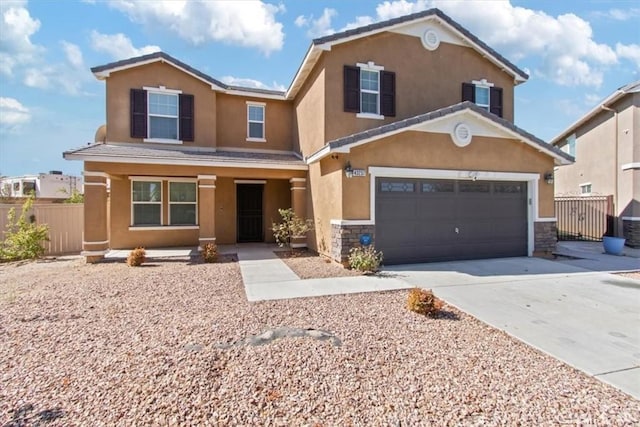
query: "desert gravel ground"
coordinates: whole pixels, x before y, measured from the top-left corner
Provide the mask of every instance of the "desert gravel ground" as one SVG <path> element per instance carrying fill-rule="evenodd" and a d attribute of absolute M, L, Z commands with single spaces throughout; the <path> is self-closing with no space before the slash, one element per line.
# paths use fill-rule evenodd
<path fill-rule="evenodd" d="M 301 279 L 338 277 L 357 276 L 363 274 L 357 271 L 348 269 L 339 264 L 310 251 L 306 250 L 295 250 L 291 251 L 277 251 L 276 253 Z"/>
<path fill-rule="evenodd" d="M 121 263 L 86 265 L 79 260 L 0 265 L 0 426 L 39 425 L 89 426 L 106 425 L 282 425 L 337 426 L 414 425 L 639 425 L 640 402 L 450 307 L 440 318 L 426 318 L 405 310 L 405 291 L 251 303 L 246 300 L 237 263 L 200 264 L 183 261 L 157 262 L 136 269 Z M 275 338 L 268 331 L 278 328 L 318 329 L 300 337 Z M 254 346 L 246 342 L 255 335 L 267 344 Z"/>

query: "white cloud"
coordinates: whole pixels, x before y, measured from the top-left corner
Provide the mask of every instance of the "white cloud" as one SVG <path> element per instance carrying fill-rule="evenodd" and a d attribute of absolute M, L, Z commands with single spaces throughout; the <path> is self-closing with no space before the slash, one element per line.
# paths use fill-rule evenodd
<path fill-rule="evenodd" d="M 195 45 L 202 44 L 211 41 L 218 41 L 240 46 L 258 49 L 267 55 L 282 48 L 284 41 L 283 24 L 276 21 L 276 14 L 284 12 L 284 6 L 278 6 L 255 0 L 245 1 L 189 1 L 185 0 L 175 1 L 152 1 L 110 0 L 110 6 L 124 13 L 133 21 L 139 23 L 153 30 L 170 31 Z"/>
<path fill-rule="evenodd" d="M 620 43 L 616 43 L 616 52 L 619 57 L 627 59 L 635 63 L 639 70 L 640 68 L 640 44 L 636 44 L 624 45 Z"/>
<path fill-rule="evenodd" d="M 274 82 L 270 85 L 265 84 L 262 82 L 254 79 L 237 77 L 231 76 L 222 76 L 221 81 L 228 85 L 262 89 L 272 90 L 285 91 L 287 86 Z"/>
<path fill-rule="evenodd" d="M 624 10 L 615 8 L 604 12 L 600 11 L 594 12 L 593 15 L 597 17 L 602 17 L 614 20 L 621 21 L 626 21 L 635 18 L 640 17 L 640 8 L 632 8 Z"/>
<path fill-rule="evenodd" d="M 112 57 L 117 60 L 140 56 L 160 51 L 161 50 L 159 46 L 149 45 L 138 48 L 134 47 L 131 41 L 128 37 L 121 33 L 114 34 L 110 35 L 106 34 L 102 34 L 94 30 L 91 34 L 91 45 L 94 50 L 107 53 Z"/>
<path fill-rule="evenodd" d="M 298 27 L 303 27 L 307 25 L 308 25 L 308 20 L 304 15 L 300 15 L 295 19 L 294 24 Z"/>
<path fill-rule="evenodd" d="M 534 56 L 538 61 L 534 74 L 562 85 L 572 86 L 581 85 L 598 87 L 602 84 L 604 70 L 617 62 L 616 52 L 608 44 L 596 43 L 590 23 L 573 14 L 565 14 L 554 17 L 540 11 L 512 5 L 509 1 L 496 1 L 486 2 L 476 1 L 420 0 L 413 2 L 403 0 L 385 1 L 376 7 L 376 17 L 368 17 L 373 21 L 385 20 L 437 6 L 488 44 L 515 61 Z M 366 17 L 357 17 L 359 21 L 366 22 Z M 348 24 L 348 27 L 355 26 L 355 22 Z"/>
<path fill-rule="evenodd" d="M 590 93 L 592 94 L 585 94 L 584 98 L 585 104 L 585 105 L 589 106 L 593 106 L 595 105 L 602 100 L 602 96 L 599 95 L 595 93 Z"/>
<path fill-rule="evenodd" d="M 32 43 L 31 36 L 39 30 L 41 24 L 39 20 L 32 18 L 29 12 L 26 8 L 26 1 L 2 1 L 0 4 L 0 73 L 11 76 L 16 67 L 33 62 L 35 56 L 42 48 Z"/>
<path fill-rule="evenodd" d="M 17 100 L 13 98 L 5 97 L 0 97 L 0 126 L 2 129 L 11 130 L 15 129 L 19 126 L 30 121 L 31 117 L 30 111 Z"/>
<path fill-rule="evenodd" d="M 65 55 L 66 62 L 34 66 L 27 67 L 24 71 L 23 83 L 27 86 L 42 89 L 50 89 L 55 90 L 72 95 L 78 95 L 83 94 L 82 89 L 83 84 L 89 80 L 89 74 L 84 62 L 82 53 L 80 49 L 77 45 L 62 40 L 61 45 Z"/>
<path fill-rule="evenodd" d="M 374 22 L 373 18 L 369 16 L 357 16 L 354 21 L 350 22 L 339 31 L 343 31 L 359 27 L 368 25 Z"/>

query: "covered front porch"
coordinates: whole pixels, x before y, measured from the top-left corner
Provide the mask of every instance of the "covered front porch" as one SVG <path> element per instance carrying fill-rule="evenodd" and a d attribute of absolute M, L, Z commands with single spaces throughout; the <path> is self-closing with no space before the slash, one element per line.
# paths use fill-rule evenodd
<path fill-rule="evenodd" d="M 280 221 L 279 209 L 291 207 L 298 216 L 306 217 L 306 183 L 307 167 L 296 155 L 246 153 L 194 152 L 187 158 L 150 158 L 137 155 L 125 158 L 120 151 L 130 152 L 133 147 L 116 145 L 107 151 L 111 156 L 96 156 L 95 151 L 104 152 L 104 143 L 93 152 L 81 154 L 85 168 L 85 226 L 82 253 L 90 263 L 101 259 L 110 251 L 141 246 L 147 248 L 201 246 L 208 243 L 222 245 L 240 242 L 274 242 L 270 224 Z M 152 154 L 159 156 L 174 152 L 165 148 L 155 148 Z M 305 240 L 297 242 L 299 246 L 306 246 Z"/>

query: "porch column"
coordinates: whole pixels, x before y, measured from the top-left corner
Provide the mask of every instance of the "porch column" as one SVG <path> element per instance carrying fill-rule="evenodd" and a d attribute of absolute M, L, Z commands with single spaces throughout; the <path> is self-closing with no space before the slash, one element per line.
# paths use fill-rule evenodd
<path fill-rule="evenodd" d="M 216 175 L 198 175 L 198 212 L 199 234 L 199 249 L 201 250 L 203 246 L 208 243 L 216 243 L 215 230 L 215 203 Z"/>
<path fill-rule="evenodd" d="M 107 180 L 110 176 L 103 172 L 89 171 L 84 171 L 84 219 L 83 250 L 80 254 L 84 256 L 87 263 L 94 263 L 104 258 L 109 248 L 108 223 L 107 200 Z"/>
<path fill-rule="evenodd" d="M 303 219 L 307 219 L 306 216 L 306 178 L 290 178 L 291 190 L 291 206 L 296 216 Z M 291 245 L 294 248 L 307 247 L 307 240 L 306 236 L 299 236 L 294 238 Z"/>

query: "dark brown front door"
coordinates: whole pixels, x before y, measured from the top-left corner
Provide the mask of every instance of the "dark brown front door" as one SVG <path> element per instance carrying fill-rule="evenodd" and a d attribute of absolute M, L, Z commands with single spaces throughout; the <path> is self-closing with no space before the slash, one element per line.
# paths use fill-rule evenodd
<path fill-rule="evenodd" d="M 460 181 L 448 180 L 378 178 L 376 184 L 376 220 L 375 239 L 376 249 L 383 251 L 385 264 L 414 263 L 465 259 L 494 258 L 527 255 L 528 232 L 527 213 L 527 182 Z"/>
<path fill-rule="evenodd" d="M 237 242 L 260 242 L 264 241 L 263 223 L 263 184 L 237 184 Z"/>

